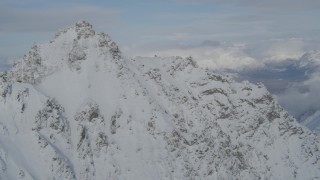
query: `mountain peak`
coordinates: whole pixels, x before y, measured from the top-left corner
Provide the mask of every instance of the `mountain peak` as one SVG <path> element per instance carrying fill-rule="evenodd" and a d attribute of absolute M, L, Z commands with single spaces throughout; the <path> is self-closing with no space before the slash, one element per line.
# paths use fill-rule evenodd
<path fill-rule="evenodd" d="M 75 23 L 75 24 L 57 32 L 55 36 L 55 39 L 60 37 L 61 35 L 66 34 L 73 34 L 74 38 L 80 39 L 81 38 L 86 38 L 91 37 L 95 35 L 95 31 L 93 30 L 92 25 L 88 22 L 84 20 L 82 20 Z"/>
<path fill-rule="evenodd" d="M 61 32 L 52 42 L 35 46 L 6 74 L 0 75 L 0 179 L 14 179 L 18 177 L 26 179 L 172 179 L 314 179 L 320 176 L 320 141 L 307 129 L 301 125 L 280 107 L 263 85 L 252 84 L 248 82 L 235 82 L 230 78 L 197 66 L 193 59 L 177 57 L 163 58 L 159 57 L 127 59 L 122 57 L 116 44 L 104 33 L 96 34 L 88 22 L 79 22 Z"/>
<path fill-rule="evenodd" d="M 88 22 L 84 20 L 81 20 L 75 23 L 75 25 L 76 27 L 81 28 L 85 27 L 86 28 L 92 28 L 92 25 Z"/>
<path fill-rule="evenodd" d="M 89 23 L 83 20 L 82 21 L 78 21 L 75 25 L 75 29 L 78 34 L 78 39 L 81 38 L 86 38 L 91 37 L 95 35 L 95 31 L 92 29 L 92 25 Z"/>
<path fill-rule="evenodd" d="M 41 79 L 67 66 L 72 71 L 81 72 L 82 67 L 85 62 L 90 61 L 92 64 L 95 61 L 103 61 L 107 59 L 118 61 L 122 58 L 119 48 L 115 42 L 107 34 L 103 33 L 96 34 L 91 24 L 85 21 L 79 21 L 73 25 L 58 32 L 50 43 L 40 44 L 34 45 L 26 55 L 15 63 L 13 67 L 9 72 L 10 79 L 14 81 L 31 83 L 32 84 L 39 83 Z M 100 57 L 94 57 L 98 55 Z"/>

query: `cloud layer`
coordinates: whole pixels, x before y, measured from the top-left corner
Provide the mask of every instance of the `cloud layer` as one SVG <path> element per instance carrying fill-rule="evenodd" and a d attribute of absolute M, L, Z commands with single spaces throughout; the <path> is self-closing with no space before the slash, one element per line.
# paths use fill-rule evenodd
<path fill-rule="evenodd" d="M 320 110 L 320 101 L 319 97 L 320 91 L 320 39 L 317 38 L 313 39 L 290 38 L 288 39 L 275 39 L 266 41 L 262 41 L 249 44 L 234 44 L 208 40 L 196 45 L 176 45 L 157 47 L 132 47 L 124 50 L 131 55 L 154 56 L 154 55 L 163 56 L 173 56 L 177 55 L 185 57 L 192 56 L 200 66 L 222 72 L 234 73 L 236 79 L 243 80 L 248 79 L 253 82 L 263 82 L 271 92 L 276 95 L 280 104 L 287 110 L 296 117 L 299 118 L 304 114 L 318 110 Z"/>
<path fill-rule="evenodd" d="M 14 56 L 20 56 L 26 53 L 34 42 L 47 42 L 57 30 L 73 24 L 81 18 L 90 21 L 96 30 L 108 33 L 117 42 L 124 53 L 129 56 L 141 55 L 146 56 L 193 56 L 201 66 L 221 71 L 232 71 L 238 73 L 239 78 L 247 78 L 252 80 L 265 82 L 272 91 L 278 94 L 280 102 L 297 115 L 311 108 L 319 108 L 315 95 L 320 94 L 317 70 L 309 74 L 309 69 L 305 67 L 301 69 L 297 65 L 304 53 L 313 50 L 320 50 L 320 25 L 319 21 L 320 13 L 320 0 L 271 0 L 267 1 L 247 0 L 175 0 L 153 1 L 144 0 L 138 1 L 125 0 L 121 1 L 80 1 L 71 0 L 66 2 L 61 0 L 54 1 L 44 0 L 0 0 L 0 58 L 0 70 L 8 67 L 7 58 Z"/>
<path fill-rule="evenodd" d="M 197 62 L 201 66 L 205 68 L 209 68 L 217 70 L 222 69 L 226 69 L 241 70 L 249 68 L 249 69 L 254 68 L 258 68 L 263 66 L 263 64 L 248 56 L 243 50 L 245 48 L 242 44 L 236 45 L 232 44 L 228 45 L 226 44 L 222 44 L 217 41 L 211 41 L 207 40 L 198 45 L 188 46 L 178 45 L 167 48 L 151 49 L 147 52 L 142 52 L 135 49 L 132 52 L 132 49 L 127 51 L 130 55 L 143 56 L 154 56 L 154 55 L 167 57 L 170 56 L 180 56 L 185 57 L 192 56 Z"/>
<path fill-rule="evenodd" d="M 301 83 L 295 83 L 281 94 L 278 95 L 279 100 L 286 109 L 290 111 L 290 113 L 291 113 L 297 117 L 299 117 L 306 113 L 310 111 L 320 110 L 320 103 L 319 99 L 320 87 L 320 73 L 315 73 L 307 80 Z"/>

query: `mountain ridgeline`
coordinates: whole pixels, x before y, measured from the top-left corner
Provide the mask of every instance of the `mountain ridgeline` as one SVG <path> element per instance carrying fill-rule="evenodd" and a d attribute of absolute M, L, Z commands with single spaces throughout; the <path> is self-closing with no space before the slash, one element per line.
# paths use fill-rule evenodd
<path fill-rule="evenodd" d="M 123 57 L 118 47 L 107 34 L 95 32 L 90 24 L 81 20 L 74 25 L 57 33 L 54 39 L 46 44 L 36 45 L 8 71 L 0 74 L 0 179 L 170 179 L 313 179 L 320 178 L 320 144 L 315 135 L 296 122 L 294 118 L 281 108 L 262 84 L 252 84 L 247 81 L 239 83 L 226 76 L 198 67 L 195 61 L 191 58 L 172 57 L 166 58 L 156 57 L 152 58 L 140 57 L 131 59 Z"/>

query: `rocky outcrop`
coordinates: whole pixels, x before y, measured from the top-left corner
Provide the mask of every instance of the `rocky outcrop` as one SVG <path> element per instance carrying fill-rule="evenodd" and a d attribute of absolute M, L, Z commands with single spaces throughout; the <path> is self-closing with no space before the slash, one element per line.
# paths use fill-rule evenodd
<path fill-rule="evenodd" d="M 231 77 L 218 74 L 208 69 L 201 69 L 191 57 L 144 58 L 124 59 L 118 47 L 105 33 L 96 33 L 88 22 L 81 21 L 59 32 L 51 43 L 36 46 L 8 72 L 0 75 L 0 171 L 0 179 L 24 178 L 29 179 L 315 179 L 320 177 L 320 141 L 308 130 L 297 123 L 295 119 L 282 109 L 262 84 L 252 84 L 246 81 L 240 83 L 233 81 Z"/>

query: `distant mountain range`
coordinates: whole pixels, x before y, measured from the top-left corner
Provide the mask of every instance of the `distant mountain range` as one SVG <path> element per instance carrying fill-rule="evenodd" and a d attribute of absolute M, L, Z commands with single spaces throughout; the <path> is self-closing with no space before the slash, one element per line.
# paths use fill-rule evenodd
<path fill-rule="evenodd" d="M 310 121 L 310 117 L 315 122 L 310 124 L 307 127 L 313 130 L 320 128 L 320 119 L 314 117 L 314 113 L 320 110 L 320 103 L 312 102 L 313 101 L 320 102 L 320 99 L 316 93 L 320 93 L 320 89 L 317 84 L 320 82 L 320 51 L 310 51 L 301 56 L 299 59 L 289 59 L 281 61 L 275 61 L 265 64 L 265 67 L 258 69 L 247 70 L 241 71 L 237 71 L 238 79 L 242 80 L 247 79 L 253 82 L 260 82 L 264 83 L 269 91 L 278 96 L 279 103 L 282 105 L 291 113 L 303 124 L 305 120 Z"/>

